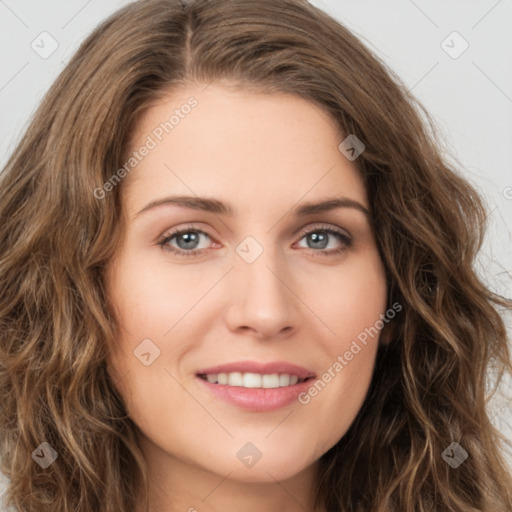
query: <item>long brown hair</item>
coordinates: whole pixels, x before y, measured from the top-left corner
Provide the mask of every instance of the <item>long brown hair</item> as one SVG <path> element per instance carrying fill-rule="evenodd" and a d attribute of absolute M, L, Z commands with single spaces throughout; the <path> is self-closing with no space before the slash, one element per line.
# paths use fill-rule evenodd
<path fill-rule="evenodd" d="M 390 302 L 404 305 L 399 319 L 384 327 L 392 342 L 379 348 L 373 379 L 365 403 L 345 436 L 321 458 L 316 504 L 337 512 L 510 512 L 512 508 L 512 480 L 498 442 L 506 440 L 492 425 L 486 407 L 488 384 L 486 372 L 490 365 L 512 373 L 512 366 L 500 308 L 512 308 L 511 302 L 492 293 L 476 275 L 473 265 L 483 237 L 487 212 L 476 190 L 446 163 L 431 118 L 396 76 L 346 28 L 304 0 L 146 0 L 127 5 L 101 24 L 84 42 L 49 91 L 2 174 L 0 188 L 0 425 L 2 470 L 10 479 L 7 499 L 21 511 L 131 512 L 148 484 L 144 458 L 137 442 L 136 428 L 107 374 L 107 350 L 114 345 L 117 322 L 108 306 L 103 271 L 122 237 L 120 191 L 124 182 L 100 191 L 124 163 L 135 117 L 176 86 L 227 79 L 251 90 L 294 93 L 318 105 L 339 123 L 340 133 L 357 135 L 366 148 L 356 161 L 368 191 L 376 240 L 387 274 Z M 58 453 L 58 460 L 43 470 L 32 455 L 44 441 Z M 458 469 L 453 469 L 441 455 L 455 441 L 469 456 Z"/>

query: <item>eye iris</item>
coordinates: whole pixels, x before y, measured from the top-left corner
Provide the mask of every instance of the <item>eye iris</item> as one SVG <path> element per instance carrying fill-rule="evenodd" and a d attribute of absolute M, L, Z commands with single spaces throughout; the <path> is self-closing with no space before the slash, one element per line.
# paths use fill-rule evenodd
<path fill-rule="evenodd" d="M 199 238 L 199 234 L 195 232 L 188 232 L 180 234 L 177 236 L 177 240 L 178 246 L 182 249 L 194 249 L 193 245 L 198 242 Z M 184 244 L 180 243 L 181 240 L 184 240 Z"/>
<path fill-rule="evenodd" d="M 309 239 L 313 244 L 320 243 L 320 247 L 319 246 L 315 246 L 315 248 L 321 248 L 325 248 L 328 242 L 328 237 L 326 233 L 320 232 L 314 232 L 316 233 L 311 233 L 308 235 Z"/>

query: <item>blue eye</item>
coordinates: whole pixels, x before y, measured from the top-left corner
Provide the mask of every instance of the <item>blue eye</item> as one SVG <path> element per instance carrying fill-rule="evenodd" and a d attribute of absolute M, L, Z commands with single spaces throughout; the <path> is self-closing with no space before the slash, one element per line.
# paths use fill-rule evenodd
<path fill-rule="evenodd" d="M 350 236 L 329 226 L 321 225 L 323 226 L 316 226 L 303 230 L 300 234 L 300 240 L 307 238 L 308 249 L 312 250 L 315 255 L 331 256 L 339 254 L 348 248 L 352 242 Z M 211 237 L 203 231 L 197 229 L 185 228 L 186 229 L 177 230 L 165 236 L 158 244 L 162 247 L 178 256 L 200 256 L 209 247 L 198 248 L 202 237 L 212 240 Z M 340 246 L 335 248 L 329 246 L 333 238 L 337 239 Z"/>
<path fill-rule="evenodd" d="M 196 249 L 196 245 L 200 242 L 201 234 L 208 238 L 210 238 L 208 234 L 200 230 L 194 229 L 184 229 L 173 232 L 160 241 L 159 245 L 168 248 L 177 255 L 184 256 L 193 256 L 200 253 L 205 249 Z M 177 247 L 167 245 L 174 239 L 176 239 Z"/>
<path fill-rule="evenodd" d="M 328 256 L 340 254 L 350 246 L 352 242 L 351 238 L 347 234 L 327 226 L 315 226 L 301 232 L 301 240 L 306 239 L 310 249 L 319 249 L 314 251 L 315 254 L 319 253 L 322 255 Z M 337 238 L 341 246 L 337 247 L 328 247 L 332 239 L 333 238 Z"/>
<path fill-rule="evenodd" d="M 348 236 L 341 232 L 331 228 L 313 228 L 313 229 L 302 234 L 302 239 L 306 239 L 311 245 L 307 248 L 312 249 L 320 249 L 325 255 L 337 254 L 346 249 L 350 245 L 351 240 Z M 341 247 L 329 247 L 333 238 L 337 239 L 341 243 Z"/>

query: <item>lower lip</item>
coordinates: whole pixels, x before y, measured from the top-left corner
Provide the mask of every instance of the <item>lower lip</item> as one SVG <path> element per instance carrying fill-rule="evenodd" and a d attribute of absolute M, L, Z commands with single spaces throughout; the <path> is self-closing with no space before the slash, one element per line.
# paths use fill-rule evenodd
<path fill-rule="evenodd" d="M 199 377 L 195 377 L 210 391 L 217 396 L 230 403 L 238 407 L 249 411 L 262 412 L 277 410 L 290 404 L 297 400 L 299 394 L 305 391 L 310 387 L 312 379 L 308 379 L 301 383 L 290 386 L 275 388 L 248 388 L 216 384 L 211 383 Z"/>

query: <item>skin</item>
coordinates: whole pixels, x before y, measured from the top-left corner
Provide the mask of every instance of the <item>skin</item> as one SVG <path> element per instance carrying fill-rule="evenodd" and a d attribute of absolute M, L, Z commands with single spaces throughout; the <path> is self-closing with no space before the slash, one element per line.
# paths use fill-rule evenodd
<path fill-rule="evenodd" d="M 298 402 L 270 412 L 245 411 L 212 395 L 194 374 L 200 368 L 241 360 L 290 362 L 314 371 L 319 378 L 367 327 L 373 326 L 387 308 L 385 274 L 368 217 L 356 208 L 339 208 L 298 218 L 291 211 L 303 203 L 343 196 L 371 209 L 358 168 L 337 149 L 343 138 L 331 117 L 317 106 L 294 95 L 254 93 L 219 83 L 195 84 L 174 91 L 140 118 L 132 137 L 133 149 L 140 148 L 155 128 L 193 95 L 199 104 L 133 169 L 123 182 L 122 201 L 126 223 L 125 239 L 107 268 L 107 286 L 114 311 L 122 327 L 108 370 L 138 428 L 150 475 L 151 511 L 294 512 L 313 511 L 314 480 L 318 470 L 318 459 L 346 433 L 364 402 L 373 371 L 380 336 L 375 336 L 306 406 Z M 229 216 L 168 204 L 136 214 L 149 203 L 171 195 L 202 196 L 230 203 L 236 214 Z M 194 248 L 203 249 L 199 256 L 177 256 L 171 249 L 187 247 L 181 235 L 161 246 L 158 240 L 178 227 L 204 230 Z M 318 234 L 318 224 L 337 229 L 352 239 L 349 245 L 333 234 L 324 246 L 297 231 L 305 227 Z M 249 235 L 264 249 L 252 264 L 241 258 L 235 248 Z M 161 354 L 147 367 L 133 353 L 143 339 L 151 339 Z M 246 467 L 235 455 L 249 441 L 263 454 L 253 467 Z M 345 250 L 330 256 L 324 253 L 340 247 Z"/>

